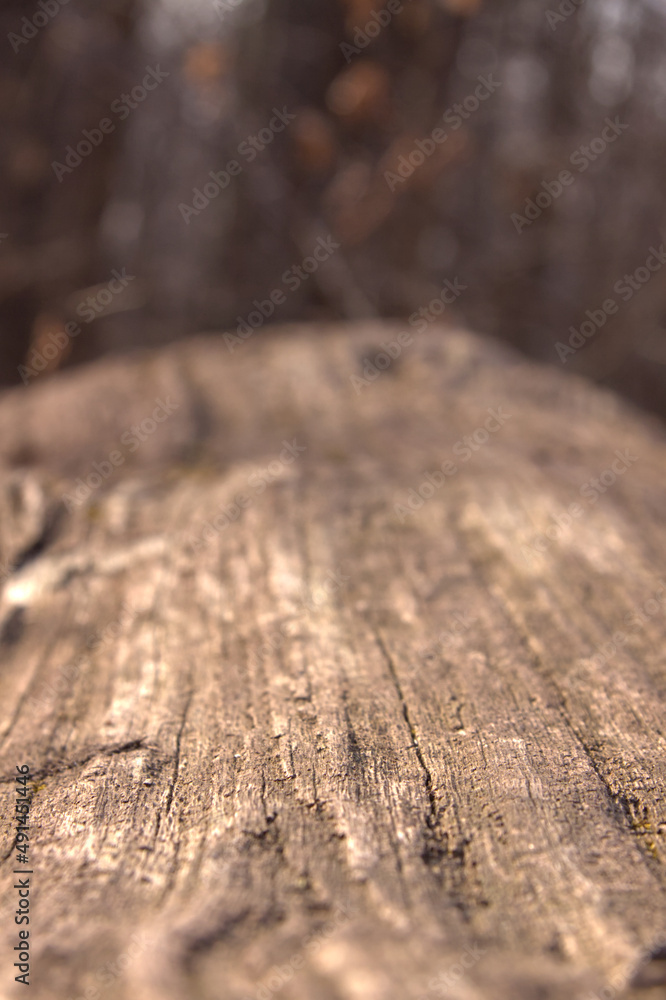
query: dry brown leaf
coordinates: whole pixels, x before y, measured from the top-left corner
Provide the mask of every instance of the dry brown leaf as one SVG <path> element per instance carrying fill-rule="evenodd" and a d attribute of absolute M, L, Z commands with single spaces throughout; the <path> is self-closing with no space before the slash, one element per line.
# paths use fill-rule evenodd
<path fill-rule="evenodd" d="M 305 108 L 298 111 L 294 122 L 291 128 L 290 136 L 294 145 L 296 161 L 298 166 L 310 173 L 322 173 L 329 169 L 334 162 L 337 152 L 337 142 L 333 124 L 325 114 L 313 108 Z"/>
<path fill-rule="evenodd" d="M 230 56 L 225 46 L 220 43 L 201 43 L 189 47 L 185 52 L 183 60 L 183 73 L 189 83 L 201 86 L 208 85 L 217 81 L 228 73 L 230 68 Z"/>
<path fill-rule="evenodd" d="M 377 120 L 382 117 L 387 106 L 390 90 L 390 80 L 386 69 L 377 63 L 366 59 L 355 63 L 342 70 L 334 79 L 330 85 L 326 97 L 326 103 L 330 110 L 340 118 L 355 121 Z"/>
<path fill-rule="evenodd" d="M 386 0 L 353 0 L 346 0 L 347 12 L 345 19 L 345 27 L 351 37 L 356 28 L 363 28 L 372 18 L 375 13 L 383 9 L 386 4 Z"/>
<path fill-rule="evenodd" d="M 33 324 L 29 351 L 25 361 L 26 366 L 34 368 L 41 374 L 56 371 L 63 363 L 71 352 L 72 346 L 72 339 L 66 332 L 64 320 L 47 313 L 40 313 L 35 319 Z M 35 357 L 39 359 L 35 364 Z"/>

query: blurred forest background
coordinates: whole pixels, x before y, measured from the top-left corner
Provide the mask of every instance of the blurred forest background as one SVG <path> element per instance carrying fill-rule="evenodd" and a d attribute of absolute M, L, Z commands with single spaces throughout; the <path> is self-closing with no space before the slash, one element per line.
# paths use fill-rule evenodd
<path fill-rule="evenodd" d="M 660 0 L 246 0 L 5 0 L 0 16 L 5 54 L 0 68 L 3 184 L 0 193 L 1 385 L 46 379 L 56 369 L 135 346 L 158 345 L 196 332 L 234 329 L 276 288 L 286 292 L 260 334 L 276 321 L 407 317 L 439 295 L 446 280 L 464 287 L 443 317 L 514 344 L 529 355 L 563 367 L 557 348 L 610 298 L 619 306 L 563 365 L 616 389 L 654 412 L 666 415 L 666 266 L 641 273 L 628 299 L 613 288 L 638 270 L 666 238 L 666 2 Z M 330 235 L 341 247 L 288 293 L 282 276 Z M 448 134 L 411 174 L 404 164 L 437 127 Z M 234 160 L 241 166 L 221 192 L 210 178 Z M 275 109 L 296 116 L 280 131 L 270 129 Z M 574 178 L 558 195 L 554 182 L 564 169 Z M 38 374 L 20 376 L 36 357 L 45 361 Z M 56 350 L 73 321 L 81 333 Z M 154 90 L 141 86 L 149 69 L 154 70 Z M 475 102 L 480 77 L 491 92 Z M 111 286 L 114 270 L 133 279 Z M 610 143 L 606 118 L 619 124 Z M 101 141 L 86 145 L 84 129 Z"/>

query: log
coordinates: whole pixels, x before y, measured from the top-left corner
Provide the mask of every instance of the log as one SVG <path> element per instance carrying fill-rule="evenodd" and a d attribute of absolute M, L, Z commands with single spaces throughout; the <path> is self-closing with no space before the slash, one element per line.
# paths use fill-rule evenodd
<path fill-rule="evenodd" d="M 33 997 L 121 1000 L 361 1000 L 450 997 L 456 1000 L 587 1000 L 593 995 L 649 1000 L 663 996 L 666 935 L 664 673 L 666 603 L 665 440 L 661 425 L 579 378 L 541 367 L 470 333 L 443 329 L 411 339 L 395 324 L 371 322 L 352 327 L 286 328 L 239 344 L 208 336 L 147 353 L 108 358 L 0 396 L 1 738 L 2 997 L 23 996 L 15 968 L 17 891 L 16 767 L 30 765 L 30 981 Z"/>

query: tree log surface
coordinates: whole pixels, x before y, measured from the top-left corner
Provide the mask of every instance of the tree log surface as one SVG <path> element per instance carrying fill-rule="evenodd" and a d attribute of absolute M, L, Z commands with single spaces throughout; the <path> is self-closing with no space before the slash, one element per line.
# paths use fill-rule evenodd
<path fill-rule="evenodd" d="M 352 384 L 399 326 L 372 322 L 348 329 L 283 329 L 228 351 L 222 338 L 202 338 L 155 352 L 105 360 L 0 396 L 1 709 L 0 714 L 2 997 L 24 996 L 14 979 L 14 766 L 28 762 L 32 769 L 31 997 L 119 1000 L 406 1000 L 441 995 L 447 973 L 452 1000 L 581 1000 L 605 987 L 632 1000 L 662 998 L 666 911 L 666 747 L 664 732 L 666 590 L 665 437 L 659 425 L 584 381 L 532 364 L 471 334 L 443 329 L 419 338 L 377 379 Z M 62 503 L 65 498 L 115 451 L 123 460 L 84 503 Z M 580 488 L 612 466 L 617 452 L 630 453 L 630 467 L 592 501 Z M 150 417 L 159 399 L 174 411 L 133 450 L 133 427 Z M 448 459 L 456 468 L 417 510 L 414 492 Z M 483 428 L 491 409 L 504 421 L 468 454 L 457 442 Z M 303 449 L 291 462 L 284 441 Z"/>

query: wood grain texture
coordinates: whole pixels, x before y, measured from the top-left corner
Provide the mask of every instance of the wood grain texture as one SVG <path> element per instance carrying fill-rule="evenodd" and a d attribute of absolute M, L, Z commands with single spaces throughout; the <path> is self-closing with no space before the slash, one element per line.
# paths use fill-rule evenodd
<path fill-rule="evenodd" d="M 664 997 L 662 949 L 666 941 L 666 742 L 664 738 L 666 599 L 666 445 L 662 429 L 598 388 L 531 364 L 470 334 L 440 330 L 418 339 L 373 382 L 352 384 L 398 326 L 369 324 L 349 329 L 283 330 L 228 352 L 221 338 L 204 338 L 155 353 L 108 360 L 0 397 L 1 736 L 2 867 L 2 997 L 23 995 L 12 982 L 12 774 L 26 760 L 33 768 L 32 997 L 132 1000 L 415 1000 L 446 995 L 456 1000 L 582 1000 L 605 987 L 632 1000 Z M 83 502 L 62 504 L 96 464 L 102 484 Z M 166 420 L 133 432 L 160 405 L 173 410 Z"/>

